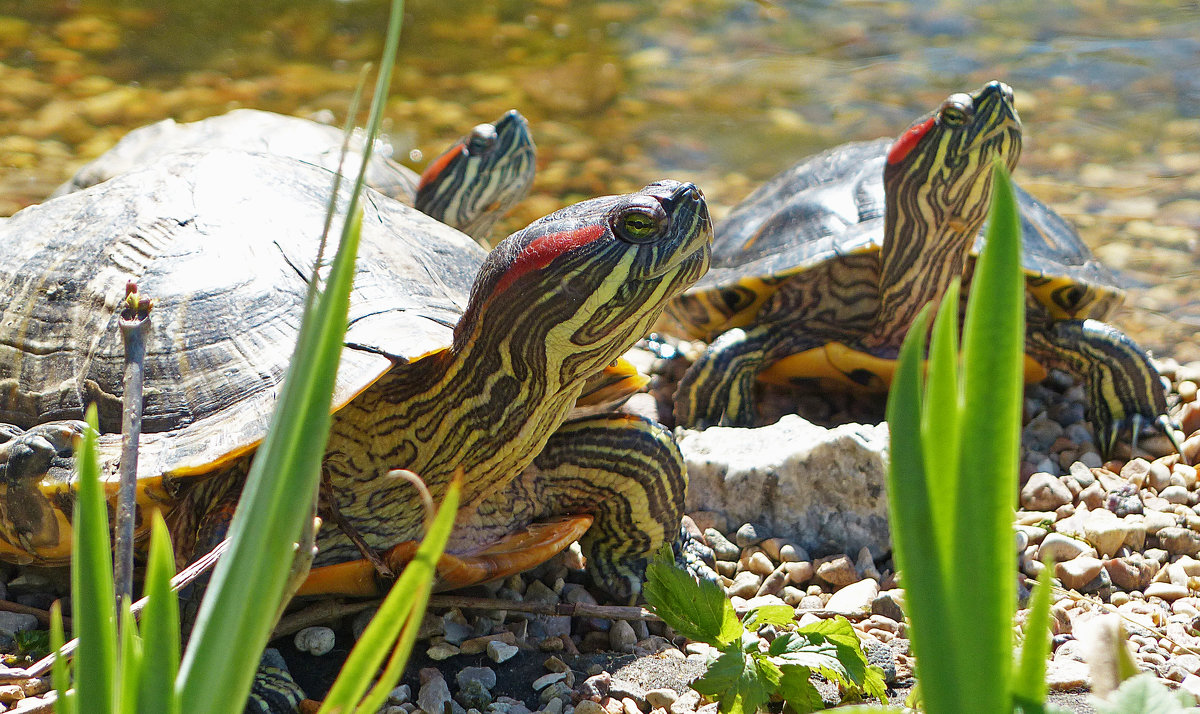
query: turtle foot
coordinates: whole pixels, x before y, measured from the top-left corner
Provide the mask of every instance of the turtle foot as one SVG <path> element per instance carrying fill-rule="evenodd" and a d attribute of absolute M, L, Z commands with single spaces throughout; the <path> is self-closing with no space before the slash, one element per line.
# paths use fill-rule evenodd
<path fill-rule="evenodd" d="M 509 534 L 479 550 L 467 553 L 445 553 L 439 558 L 434 590 L 451 590 L 494 580 L 527 570 L 549 559 L 580 538 L 592 524 L 593 516 L 579 515 L 534 523 L 519 531 Z M 366 558 L 312 569 L 308 577 L 298 590 L 297 595 L 324 595 L 377 596 L 387 589 L 378 582 L 376 566 Z M 380 554 L 381 559 L 393 572 L 399 573 L 413 558 L 420 543 L 407 540 Z"/>
<path fill-rule="evenodd" d="M 0 499 L 0 534 L 11 544 L 36 557 L 40 552 L 60 547 L 60 529 L 55 510 L 38 485 L 53 467 L 72 469 L 75 440 L 84 434 L 85 423 L 77 420 L 64 420 L 37 425 L 25 431 L 8 424 L 0 425 L 0 481 L 6 488 Z"/>

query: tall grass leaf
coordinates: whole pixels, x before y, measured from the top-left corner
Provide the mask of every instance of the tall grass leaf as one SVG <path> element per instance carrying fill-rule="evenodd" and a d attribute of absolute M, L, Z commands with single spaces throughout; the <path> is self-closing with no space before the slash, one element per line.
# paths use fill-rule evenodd
<path fill-rule="evenodd" d="M 258 450 L 229 530 L 230 549 L 215 568 L 179 672 L 180 698 L 189 713 L 239 712 L 249 692 L 260 655 L 266 643 L 288 580 L 302 521 L 310 515 L 331 420 L 331 397 L 346 328 L 361 214 L 354 213 L 347 226 L 316 309 L 305 314 L 294 356 L 274 413 L 268 436 Z"/>
<path fill-rule="evenodd" d="M 1033 590 L 1031 606 L 1026 620 L 1024 638 L 1019 665 L 1013 684 L 1013 703 L 1027 714 L 1040 711 L 1044 708 L 1047 688 L 1046 681 L 1046 661 L 1050 654 L 1051 645 L 1050 628 L 1050 612 L 1053 568 L 1051 563 L 1043 569 Z"/>
<path fill-rule="evenodd" d="M 170 590 L 170 580 L 174 573 L 174 559 L 169 535 L 162 515 L 156 511 L 152 516 L 150 543 L 144 588 L 147 604 L 142 614 L 141 627 L 145 655 L 143 664 L 137 711 L 143 714 L 177 714 L 180 707 L 172 685 L 177 674 L 180 657 L 180 627 L 177 596 Z"/>
<path fill-rule="evenodd" d="M 461 489 L 461 475 L 456 475 L 448 488 L 436 515 L 414 557 L 394 584 L 375 616 L 355 645 L 326 697 L 320 711 L 343 714 L 355 710 L 383 661 L 393 646 L 406 658 L 415 640 L 416 628 L 403 626 L 409 621 L 420 622 L 431 590 L 437 563 L 451 532 L 458 509 Z M 394 683 L 383 691 L 384 699 Z"/>
<path fill-rule="evenodd" d="M 274 412 L 268 436 L 258 450 L 229 530 L 231 547 L 214 572 L 177 678 L 176 688 L 187 711 L 199 713 L 240 712 L 288 582 L 294 555 L 292 547 L 312 509 L 330 423 L 331 395 L 342 348 L 362 215 L 358 206 L 367 164 L 382 119 L 404 12 L 402 0 L 393 1 L 360 170 L 350 194 L 339 247 L 316 309 L 305 312 L 291 365 Z"/>
<path fill-rule="evenodd" d="M 954 598 L 951 612 L 963 635 L 971 637 L 970 666 L 962 668 L 958 686 L 970 694 L 973 710 L 983 713 L 1011 710 L 1011 673 L 1012 667 L 1011 620 L 1016 604 L 1012 579 L 1017 567 L 1011 532 L 1018 470 L 1020 416 L 1023 397 L 1024 306 L 1025 289 L 1021 266 L 1020 232 L 1011 184 L 1004 166 L 997 162 L 993 170 L 993 197 L 986 242 L 976 266 L 964 324 L 963 371 L 964 412 L 958 468 L 962 485 L 956 510 Z"/>
<path fill-rule="evenodd" d="M 960 665 L 969 666 L 960 655 L 961 640 L 970 634 L 958 632 L 947 616 L 949 595 L 936 541 L 936 518 L 951 515 L 933 512 L 929 478 L 921 436 L 922 368 L 929 311 L 927 306 L 918 316 L 903 343 L 888 400 L 886 414 L 890 432 L 890 458 L 887 484 L 890 522 L 897 566 L 903 576 L 909 613 L 913 622 L 911 638 L 917 659 L 918 674 L 927 693 L 927 711 L 932 714 L 961 711 L 957 696 Z"/>
<path fill-rule="evenodd" d="M 68 657 L 60 655 L 53 660 L 51 673 L 52 685 L 58 694 L 54 706 L 56 714 L 75 714 L 76 709 L 75 705 L 74 692 L 69 690 L 71 685 L 69 673 Z M 55 600 L 52 604 L 50 610 L 50 635 L 51 651 L 59 653 L 66 642 L 62 618 L 61 601 Z"/>
<path fill-rule="evenodd" d="M 118 692 L 117 699 L 119 703 L 118 711 L 122 714 L 135 714 L 137 710 L 137 702 L 139 691 L 139 681 L 142 675 L 143 654 L 137 628 L 137 623 L 132 614 L 129 601 L 123 598 L 120 606 L 118 636 L 120 640 L 120 655 L 118 671 Z M 164 687 L 170 686 L 169 680 L 158 683 Z"/>
<path fill-rule="evenodd" d="M 958 363 L 960 358 L 957 333 L 959 326 L 959 280 L 955 278 L 947 290 L 936 316 L 932 330 L 921 423 L 924 459 L 927 464 L 956 464 L 958 460 L 960 425 L 962 407 Z M 947 517 L 954 512 L 959 485 L 957 472 L 951 468 L 935 468 L 928 473 L 933 513 L 941 515 L 934 524 L 936 528 L 936 544 L 943 567 L 952 572 L 950 547 L 954 538 L 953 524 L 955 519 Z"/>
<path fill-rule="evenodd" d="M 358 710 L 361 714 L 371 714 L 381 709 L 388 696 L 398 682 L 408 662 L 431 594 L 437 563 L 452 530 L 461 497 L 462 473 L 458 472 L 452 480 L 434 522 L 418 550 L 413 561 L 421 564 L 419 573 L 414 578 L 416 596 L 408 614 L 407 621 L 401 631 L 396 643 L 387 666 L 375 685 L 359 705 Z M 387 614 L 384 608 L 387 604 L 386 600 L 380 611 Z"/>
<path fill-rule="evenodd" d="M 76 698 L 78 714 L 108 714 L 115 711 L 117 644 L 113 574 L 107 506 L 100 480 L 96 449 L 97 429 L 96 407 L 91 404 L 86 413 L 87 428 L 77 453 L 78 489 L 74 513 L 71 575 L 73 624 L 79 641 L 74 660 Z"/>

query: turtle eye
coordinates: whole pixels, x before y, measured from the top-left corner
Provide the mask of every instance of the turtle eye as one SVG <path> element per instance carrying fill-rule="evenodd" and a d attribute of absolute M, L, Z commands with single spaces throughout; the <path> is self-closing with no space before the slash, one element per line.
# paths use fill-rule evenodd
<path fill-rule="evenodd" d="M 959 93 L 950 96 L 942 105 L 938 113 L 940 123 L 950 127 L 959 127 L 964 125 L 970 120 L 974 110 L 973 102 L 970 95 Z"/>
<path fill-rule="evenodd" d="M 635 244 L 648 242 L 654 240 L 660 236 L 667 226 L 668 218 L 665 211 L 660 204 L 654 201 L 653 205 L 637 205 L 627 206 L 617 211 L 611 220 L 611 225 L 617 237 L 626 242 Z"/>
<path fill-rule="evenodd" d="M 497 140 L 497 133 L 495 127 L 490 124 L 480 124 L 473 129 L 467 139 L 466 146 L 468 153 L 475 155 L 481 154 L 490 150 L 495 144 Z"/>

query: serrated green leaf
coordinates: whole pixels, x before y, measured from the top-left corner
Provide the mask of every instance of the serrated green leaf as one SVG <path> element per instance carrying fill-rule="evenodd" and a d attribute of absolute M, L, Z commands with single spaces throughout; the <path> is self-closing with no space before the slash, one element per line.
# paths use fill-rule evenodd
<path fill-rule="evenodd" d="M 708 671 L 691 685 L 696 691 L 707 696 L 717 697 L 721 714 L 753 714 L 768 701 L 771 693 L 782 678 L 782 674 L 778 667 L 765 660 L 744 654 L 736 649 L 730 649 L 713 662 Z"/>
<path fill-rule="evenodd" d="M 744 629 L 731 604 L 717 584 L 707 581 L 696 582 L 692 576 L 676 567 L 670 547 L 665 545 L 648 566 L 644 594 L 650 609 L 678 633 L 690 639 L 721 648 L 740 639 Z"/>
<path fill-rule="evenodd" d="M 803 643 L 797 643 L 798 635 L 792 631 L 782 633 L 770 642 L 767 653 L 768 656 L 775 656 L 783 654 L 789 651 L 794 647 L 800 647 Z"/>
<path fill-rule="evenodd" d="M 1187 698 L 1192 698 L 1185 692 L 1174 692 L 1150 674 L 1140 674 L 1122 682 L 1120 686 L 1105 699 L 1091 698 L 1092 706 L 1098 714 L 1191 714 L 1200 710 L 1186 705 Z"/>
<path fill-rule="evenodd" d="M 810 680 L 811 673 L 806 667 L 795 665 L 784 665 L 779 668 L 783 674 L 776 691 L 784 701 L 786 710 L 795 714 L 805 714 L 824 709 L 825 705 L 819 692 Z"/>
<path fill-rule="evenodd" d="M 743 617 L 743 625 L 746 630 L 755 631 L 765 625 L 773 625 L 781 627 L 790 626 L 795 620 L 795 610 L 789 605 L 764 605 L 749 610 Z"/>
<path fill-rule="evenodd" d="M 881 671 L 870 667 L 855 630 L 849 621 L 842 616 L 818 621 L 798 629 L 783 646 L 784 657 L 781 661 L 807 666 L 832 679 L 836 679 L 852 689 L 860 690 L 865 695 L 877 698 L 886 703 L 886 685 Z M 826 667 L 822 665 L 826 660 L 820 659 L 809 661 L 802 659 L 799 655 L 815 654 L 829 656 L 838 663 L 838 667 Z"/>
<path fill-rule="evenodd" d="M 824 640 L 820 640 L 798 650 L 789 652 L 772 658 L 779 666 L 801 666 L 815 671 L 832 680 L 844 685 L 850 685 L 851 681 L 847 675 L 846 665 L 838 659 L 838 649 L 834 643 Z"/>

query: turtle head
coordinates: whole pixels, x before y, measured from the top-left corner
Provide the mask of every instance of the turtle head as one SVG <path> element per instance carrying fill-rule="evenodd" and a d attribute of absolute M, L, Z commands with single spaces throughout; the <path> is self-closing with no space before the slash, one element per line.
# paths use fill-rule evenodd
<path fill-rule="evenodd" d="M 973 94 L 957 93 L 950 95 L 936 111 L 919 119 L 894 142 L 888 153 L 884 173 L 889 215 L 893 204 L 900 211 L 916 211 L 922 220 L 960 222 L 972 236 L 985 219 L 989 204 L 993 161 L 999 157 L 1011 171 L 1017 165 L 1021 146 L 1021 124 L 1015 108 L 1012 89 L 1002 82 L 992 81 Z M 892 200 L 892 196 L 900 197 L 903 203 Z"/>
<path fill-rule="evenodd" d="M 528 193 L 534 178 L 536 151 L 527 121 L 518 111 L 512 109 L 493 124 L 481 124 L 430 163 L 420 178 L 415 203 L 417 209 L 482 241 L 486 239 L 496 221 Z"/>
<path fill-rule="evenodd" d="M 712 237 L 711 223 L 703 194 L 692 184 L 666 180 L 648 185 L 637 193 L 591 199 L 559 210 L 508 237 L 489 254 L 476 279 L 468 307 L 456 328 L 454 350 L 461 351 L 479 340 L 502 340 L 509 345 L 512 361 L 539 370 L 542 363 L 563 383 L 597 372 L 646 334 L 666 303 L 696 281 L 708 268 Z"/>
<path fill-rule="evenodd" d="M 885 198 L 885 229 L 880 253 L 879 306 L 872 333 L 863 338 L 863 344 L 875 350 L 896 350 L 922 307 L 931 302 L 938 302 L 953 279 L 962 275 L 969 251 L 989 211 L 993 162 L 999 159 L 1013 169 L 1020 154 L 1021 135 L 1011 87 L 994 80 L 973 94 L 957 93 L 949 96 L 935 112 L 918 120 L 894 142 L 887 155 L 883 175 Z"/>

